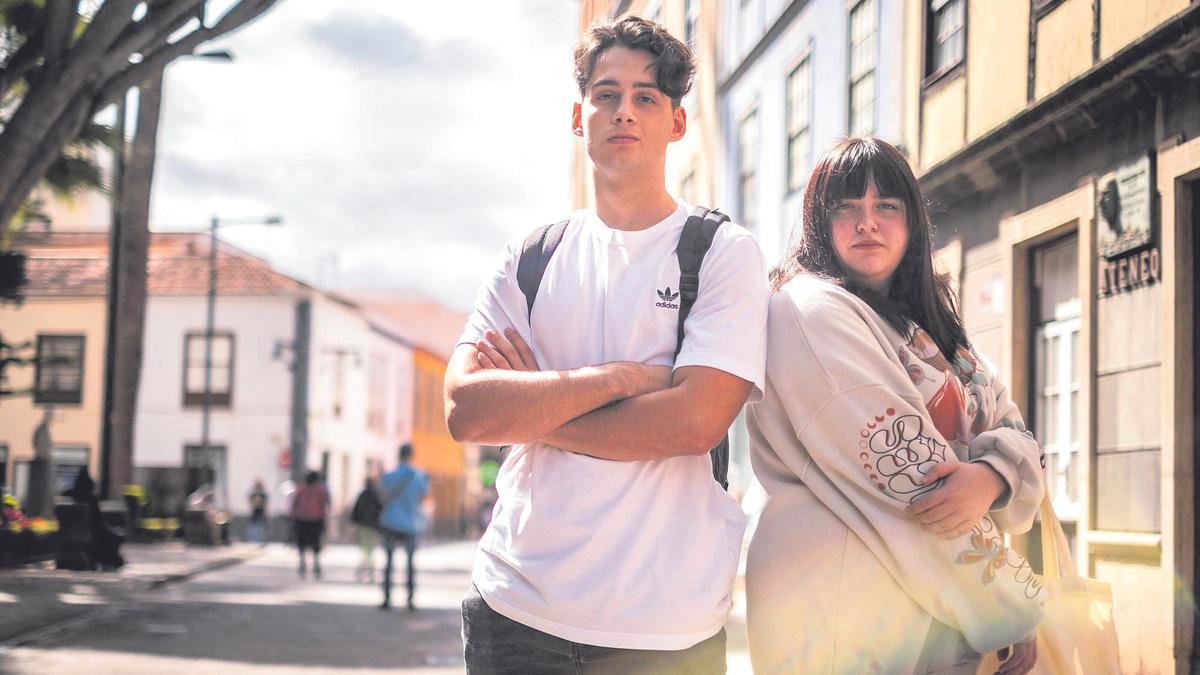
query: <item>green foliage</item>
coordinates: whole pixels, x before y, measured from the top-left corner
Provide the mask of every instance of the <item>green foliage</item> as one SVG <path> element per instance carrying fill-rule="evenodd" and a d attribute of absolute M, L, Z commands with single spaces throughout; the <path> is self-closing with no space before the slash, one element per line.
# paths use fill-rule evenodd
<path fill-rule="evenodd" d="M 112 128 L 92 121 L 87 124 L 77 139 L 67 146 L 60 157 L 51 164 L 40 184 L 57 198 L 69 203 L 74 196 L 86 191 L 109 192 L 111 186 L 107 185 L 103 170 L 95 160 L 95 150 L 102 146 L 115 147 L 117 139 Z M 0 72 L 7 68 L 23 47 L 37 48 L 45 18 L 44 0 L 0 0 Z M 35 223 L 50 225 L 43 200 L 31 198 L 26 200 L 11 221 L 0 228 L 0 250 L 6 248 L 11 234 Z M 0 102 L 0 132 L 7 125 L 7 113 L 14 109 L 26 90 L 28 83 L 21 81 L 15 83 L 6 93 L 5 100 Z M 78 27 L 85 25 L 81 20 Z"/>
<path fill-rule="evenodd" d="M 3 334 L 0 334 L 0 397 L 5 397 L 30 393 L 31 389 L 19 390 L 8 389 L 6 369 L 12 366 L 27 366 L 35 364 L 36 358 L 31 341 L 15 344 L 8 343 L 4 339 Z M 14 254 L 0 252 L 0 288 L 6 285 L 5 277 L 9 268 L 9 257 Z M 14 300 L 0 296 L 0 305 L 7 301 L 20 303 L 21 299 L 19 297 Z M 21 269 L 23 275 L 23 259 L 21 260 Z"/>
<path fill-rule="evenodd" d="M 44 3 L 33 0 L 0 0 L 0 26 L 11 29 L 21 36 L 28 37 L 40 29 L 44 19 Z"/>
<path fill-rule="evenodd" d="M 103 171 L 96 160 L 95 150 L 102 146 L 115 147 L 117 138 L 112 128 L 93 122 L 87 124 L 77 139 L 70 143 L 48 169 L 40 185 L 59 199 L 69 203 L 74 196 L 86 191 L 110 192 Z M 9 66 L 23 48 L 37 49 L 42 39 L 42 30 L 46 20 L 44 0 L 0 0 L 0 73 Z M 6 248 L 11 234 L 35 223 L 50 225 L 43 200 L 30 197 L 24 202 L 11 221 L 0 228 L 0 250 Z M 0 131 L 6 126 L 8 114 L 17 106 L 29 83 L 21 81 L 16 83 L 5 93 L 5 100 L 0 102 Z M 76 29 L 81 29 L 87 24 L 78 20 Z"/>
<path fill-rule="evenodd" d="M 27 283 L 26 270 L 26 257 L 22 253 L 14 251 L 0 251 L 0 304 L 11 303 L 20 304 L 23 298 L 20 293 L 21 288 Z"/>

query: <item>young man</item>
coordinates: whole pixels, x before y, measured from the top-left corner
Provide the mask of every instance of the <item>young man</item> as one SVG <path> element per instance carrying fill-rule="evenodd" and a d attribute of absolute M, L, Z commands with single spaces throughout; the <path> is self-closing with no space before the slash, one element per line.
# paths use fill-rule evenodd
<path fill-rule="evenodd" d="M 672 198 L 664 186 L 667 145 L 685 135 L 686 114 L 680 103 L 690 86 L 695 67 L 689 49 L 656 24 L 631 16 L 589 28 L 576 51 L 576 74 L 582 100 L 574 105 L 572 129 L 584 141 L 593 167 L 596 209 L 574 213 L 544 273 L 531 314 L 516 277 L 523 239 L 511 243 L 499 256 L 449 365 L 446 379 L 447 423 L 458 440 L 512 447 L 497 480 L 499 499 L 491 524 L 480 543 L 471 592 L 463 604 L 464 653 L 470 673 L 584 672 L 588 671 L 725 673 L 725 624 L 745 521 L 735 500 L 714 481 L 708 450 L 719 442 L 749 396 L 762 395 L 767 276 L 758 243 L 744 230 L 727 222 L 718 229 L 701 268 L 699 297 L 687 319 L 681 353 L 675 358 L 680 269 L 675 250 L 690 207 Z"/>
<path fill-rule="evenodd" d="M 428 474 L 410 465 L 414 448 L 406 442 L 399 449 L 399 463 L 396 469 L 382 477 L 381 494 L 383 498 L 383 510 L 379 517 L 379 524 L 382 535 L 386 561 L 383 577 L 383 601 L 379 609 L 390 610 L 393 560 L 394 550 L 397 545 L 403 546 L 406 554 L 407 594 L 406 606 L 409 611 L 414 611 L 415 577 L 414 555 L 418 537 L 424 528 L 421 504 L 428 491 Z"/>

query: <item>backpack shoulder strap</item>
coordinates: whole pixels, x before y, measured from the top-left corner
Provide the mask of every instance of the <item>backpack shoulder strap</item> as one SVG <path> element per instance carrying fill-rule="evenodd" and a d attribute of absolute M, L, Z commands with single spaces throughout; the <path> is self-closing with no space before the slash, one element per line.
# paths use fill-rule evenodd
<path fill-rule="evenodd" d="M 517 277 L 519 287 L 526 298 L 528 315 L 531 317 L 533 305 L 542 279 L 552 256 L 562 239 L 569 220 L 564 220 L 553 224 L 540 227 L 532 232 L 526 239 L 518 262 Z"/>
<path fill-rule="evenodd" d="M 699 275 L 703 260 L 712 243 L 716 232 L 723 223 L 731 219 L 719 210 L 698 206 L 693 208 L 683 228 L 677 250 L 680 272 L 679 292 L 680 296 L 675 355 L 677 358 L 683 346 L 685 322 L 698 296 L 699 290 Z"/>

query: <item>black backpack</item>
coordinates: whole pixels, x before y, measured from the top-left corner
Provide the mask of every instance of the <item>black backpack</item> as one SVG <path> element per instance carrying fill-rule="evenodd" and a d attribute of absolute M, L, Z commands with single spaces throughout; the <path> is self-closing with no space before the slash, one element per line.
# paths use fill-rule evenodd
<path fill-rule="evenodd" d="M 729 220 L 728 216 L 714 209 L 694 207 L 684 225 L 676 251 L 681 271 L 678 290 L 679 308 L 675 357 L 679 355 L 683 343 L 685 322 L 699 294 L 699 273 L 704 258 L 720 225 Z M 554 224 L 540 227 L 526 238 L 519 260 L 517 274 L 518 284 L 527 301 L 527 311 L 530 318 L 538 289 L 551 258 L 562 239 L 569 221 L 561 221 Z M 727 491 L 729 457 L 728 434 L 710 452 L 715 480 Z"/>

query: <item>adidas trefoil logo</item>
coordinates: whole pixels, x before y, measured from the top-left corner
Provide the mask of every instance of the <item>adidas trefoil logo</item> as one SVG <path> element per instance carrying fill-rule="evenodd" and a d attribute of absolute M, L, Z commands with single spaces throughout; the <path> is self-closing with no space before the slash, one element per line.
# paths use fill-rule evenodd
<path fill-rule="evenodd" d="M 656 307 L 670 309 L 679 309 L 679 306 L 673 302 L 678 299 L 679 293 L 677 292 L 672 293 L 672 289 L 668 286 L 663 290 L 657 290 L 658 297 L 660 298 L 660 301 L 655 303 Z"/>

